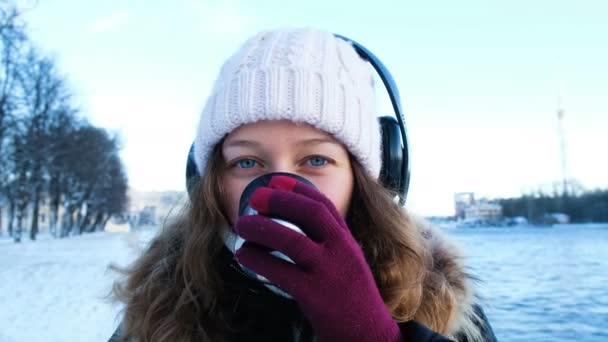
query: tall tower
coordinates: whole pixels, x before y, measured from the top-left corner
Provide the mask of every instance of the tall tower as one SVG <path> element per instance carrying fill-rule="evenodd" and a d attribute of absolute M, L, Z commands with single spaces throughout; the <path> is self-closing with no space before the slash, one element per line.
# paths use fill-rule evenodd
<path fill-rule="evenodd" d="M 559 140 L 560 156 L 562 172 L 562 195 L 568 195 L 569 191 L 567 175 L 567 168 L 566 147 L 566 143 L 564 125 L 564 116 L 565 112 L 563 108 L 562 101 L 562 93 L 561 86 L 558 95 L 558 106 L 557 110 L 558 128 L 558 136 Z"/>

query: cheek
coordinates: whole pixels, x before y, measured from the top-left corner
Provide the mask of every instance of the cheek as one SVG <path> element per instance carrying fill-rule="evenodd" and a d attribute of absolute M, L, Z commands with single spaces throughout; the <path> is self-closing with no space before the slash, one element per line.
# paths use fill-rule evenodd
<path fill-rule="evenodd" d="M 345 173 L 337 174 L 329 178 L 325 178 L 313 181 L 313 182 L 323 194 L 329 198 L 336 207 L 342 216 L 346 218 L 352 195 L 354 184 L 354 179 L 352 173 L 348 172 L 343 172 Z"/>

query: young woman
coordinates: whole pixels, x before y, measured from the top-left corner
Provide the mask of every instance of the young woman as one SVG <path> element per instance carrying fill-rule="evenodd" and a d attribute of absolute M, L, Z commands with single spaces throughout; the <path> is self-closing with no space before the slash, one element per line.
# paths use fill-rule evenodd
<path fill-rule="evenodd" d="M 453 248 L 436 231 L 412 217 L 394 199 L 399 194 L 380 183 L 382 139 L 375 109 L 372 69 L 347 42 L 327 32 L 310 29 L 285 29 L 258 33 L 225 62 L 201 116 L 194 147 L 198 178 L 190 190 L 190 202 L 178 219 L 167 225 L 133 266 L 123 271 L 126 278 L 115 286 L 115 295 L 125 303 L 124 320 L 112 339 L 136 341 L 445 341 L 494 341 L 494 335 L 477 303 L 470 279 Z M 246 203 L 255 210 L 254 215 L 243 215 L 240 200 L 248 184 L 258 177 L 277 172 L 265 185 L 255 189 Z M 295 224 L 302 232 L 287 228 L 275 217 Z M 234 243 L 239 237 L 247 241 L 241 248 Z"/>

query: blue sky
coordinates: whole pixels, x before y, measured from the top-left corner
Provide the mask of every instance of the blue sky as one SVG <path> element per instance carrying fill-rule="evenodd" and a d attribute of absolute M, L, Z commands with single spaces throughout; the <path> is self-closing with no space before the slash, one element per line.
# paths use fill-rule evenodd
<path fill-rule="evenodd" d="M 453 192 L 472 191 L 481 196 L 513 196 L 561 179 L 556 112 L 560 92 L 564 109 L 568 167 L 566 173 L 588 188 L 608 187 L 608 163 L 605 150 L 608 146 L 608 1 L 472 1 L 295 1 L 100 1 L 50 0 L 38 2 L 22 0 L 32 39 L 48 53 L 55 57 L 75 93 L 75 99 L 91 122 L 121 133 L 124 146 L 123 155 L 132 187 L 141 190 L 183 190 L 186 152 L 193 138 L 199 114 L 223 60 L 248 37 L 259 30 L 281 26 L 313 26 L 345 35 L 363 43 L 384 61 L 394 75 L 401 93 L 412 147 L 412 181 L 408 206 L 424 215 L 453 213 Z M 380 113 L 390 113 L 381 89 Z"/>

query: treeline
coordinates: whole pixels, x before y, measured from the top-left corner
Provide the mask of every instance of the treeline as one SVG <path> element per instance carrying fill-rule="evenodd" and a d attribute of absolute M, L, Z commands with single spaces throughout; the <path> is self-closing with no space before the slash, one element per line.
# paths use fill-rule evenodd
<path fill-rule="evenodd" d="M 15 5 L 9 2 L 0 0 L 0 234 L 4 226 L 15 242 L 19 242 L 25 232 L 29 232 L 29 238 L 35 240 L 40 228 L 40 219 L 43 214 L 52 236 L 62 237 L 101 229 L 112 215 L 123 213 L 127 203 L 127 177 L 120 157 L 118 139 L 103 129 L 92 125 L 80 117 L 65 77 L 59 72 L 53 60 L 41 53 L 27 37 L 25 26 Z"/>
<path fill-rule="evenodd" d="M 608 190 L 596 190 L 573 193 L 551 194 L 540 192 L 535 194 L 525 195 L 519 198 L 501 199 L 497 201 L 503 206 L 503 215 L 507 217 L 515 217 L 519 216 L 527 218 L 529 222 L 536 223 L 542 223 L 546 218 L 546 214 L 555 213 L 563 213 L 568 215 L 572 223 L 604 222 L 608 222 Z"/>

